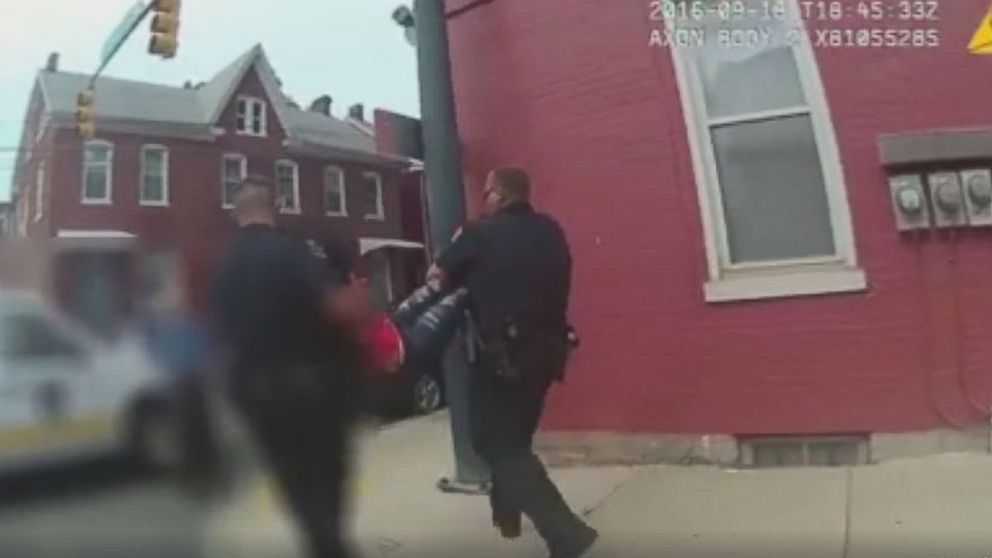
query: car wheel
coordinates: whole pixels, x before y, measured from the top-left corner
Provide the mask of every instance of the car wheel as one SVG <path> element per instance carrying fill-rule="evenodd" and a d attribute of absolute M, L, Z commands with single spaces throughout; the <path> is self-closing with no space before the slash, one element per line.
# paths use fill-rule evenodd
<path fill-rule="evenodd" d="M 157 472 L 165 472 L 174 471 L 180 468 L 184 459 L 184 448 L 179 425 L 173 413 L 164 405 L 149 405 L 144 406 L 136 413 L 132 428 L 131 453 L 138 465 L 145 469 Z"/>
<path fill-rule="evenodd" d="M 428 374 L 424 374 L 417 377 L 413 387 L 413 403 L 414 411 L 419 414 L 427 414 L 432 413 L 440 409 L 443 403 L 443 390 L 440 382 L 435 378 Z"/>

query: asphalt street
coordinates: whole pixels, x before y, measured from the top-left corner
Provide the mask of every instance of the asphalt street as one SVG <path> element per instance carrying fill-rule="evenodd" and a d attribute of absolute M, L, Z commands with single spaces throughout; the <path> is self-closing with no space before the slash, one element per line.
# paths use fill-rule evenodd
<path fill-rule="evenodd" d="M 225 446 L 223 461 L 226 481 L 212 485 L 209 495 L 193 491 L 189 483 L 180 482 L 177 478 L 138 472 L 120 460 L 106 459 L 14 474 L 0 472 L 0 558 L 203 558 L 211 518 L 225 508 L 261 466 L 254 453 L 236 434 Z M 381 423 L 377 420 L 366 424 L 355 433 L 361 437 L 377 431 Z M 384 424 L 403 422 L 406 417 L 392 415 Z M 277 505 L 273 496 L 271 506 Z"/>
<path fill-rule="evenodd" d="M 0 477 L 0 556 L 7 558 L 111 558 L 140 556 L 144 558 L 200 558 L 205 518 L 214 503 L 180 489 L 176 482 L 137 473 L 119 462 L 101 461 L 81 465 Z"/>

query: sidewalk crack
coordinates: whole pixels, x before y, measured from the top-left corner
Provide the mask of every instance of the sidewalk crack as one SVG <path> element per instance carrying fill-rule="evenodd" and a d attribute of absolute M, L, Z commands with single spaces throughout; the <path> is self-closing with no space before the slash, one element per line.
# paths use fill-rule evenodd
<path fill-rule="evenodd" d="M 847 467 L 846 484 L 845 507 L 844 532 L 843 551 L 842 558 L 849 558 L 851 540 L 851 532 L 852 516 L 853 500 L 852 496 L 853 492 L 853 475 L 854 471 L 853 467 Z"/>
<path fill-rule="evenodd" d="M 614 485 L 607 494 L 591 505 L 583 508 L 580 515 L 584 518 L 589 518 L 600 509 L 626 484 L 646 473 L 646 471 L 638 471 L 615 483 Z"/>

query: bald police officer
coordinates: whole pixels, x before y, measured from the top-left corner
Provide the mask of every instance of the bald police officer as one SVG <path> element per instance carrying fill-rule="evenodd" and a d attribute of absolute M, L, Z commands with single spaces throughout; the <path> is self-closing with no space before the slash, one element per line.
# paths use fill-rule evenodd
<path fill-rule="evenodd" d="M 318 243 L 294 237 L 276 228 L 276 208 L 272 183 L 266 177 L 248 177 L 238 193 L 233 211 L 240 229 L 213 285 L 212 302 L 220 337 L 229 354 L 229 393 L 266 459 L 306 537 L 313 558 L 339 558 L 347 555 L 341 532 L 348 429 L 355 411 L 353 404 L 362 354 L 357 333 L 370 314 L 367 301 L 348 281 L 349 271 L 333 261 Z"/>
<path fill-rule="evenodd" d="M 529 517 L 546 543 L 552 558 L 576 558 L 586 553 L 599 535 L 571 511 L 532 449 L 532 439 L 537 428 L 548 389 L 554 381 L 562 378 L 569 348 L 566 316 L 570 291 L 572 258 L 565 234 L 555 219 L 535 211 L 530 203 L 530 181 L 524 169 L 506 167 L 493 171 L 486 180 L 485 197 L 487 218 L 465 227 L 431 270 L 427 280 L 440 283 L 445 290 L 468 287 L 469 305 L 484 347 L 473 372 L 470 402 L 472 438 L 477 451 L 491 466 L 493 483 L 490 496 L 494 525 L 509 539 L 520 535 L 522 512 Z"/>

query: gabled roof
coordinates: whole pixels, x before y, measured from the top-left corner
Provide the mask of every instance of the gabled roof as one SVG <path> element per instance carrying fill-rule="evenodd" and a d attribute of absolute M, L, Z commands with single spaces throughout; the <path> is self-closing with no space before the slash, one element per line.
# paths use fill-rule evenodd
<path fill-rule="evenodd" d="M 257 58 L 264 55 L 260 46 L 256 46 L 244 53 L 219 72 L 211 79 L 198 88 L 199 96 L 204 119 L 211 122 L 216 122 L 224 108 L 249 69 Z"/>
<path fill-rule="evenodd" d="M 299 148 L 318 156 L 325 150 L 329 154 L 387 163 L 402 163 L 400 159 L 377 152 L 374 137 L 335 117 L 303 110 L 292 105 L 282 90 L 261 45 L 256 45 L 225 67 L 207 82 L 192 88 L 168 86 L 102 76 L 95 83 L 95 110 L 98 127 L 126 133 L 141 133 L 207 140 L 213 139 L 212 129 L 249 70 L 254 67 L 285 130 L 289 149 Z M 42 70 L 38 78 L 48 110 L 56 124 L 71 125 L 77 95 L 88 86 L 88 75 Z"/>

